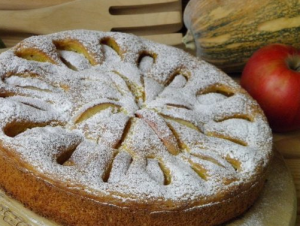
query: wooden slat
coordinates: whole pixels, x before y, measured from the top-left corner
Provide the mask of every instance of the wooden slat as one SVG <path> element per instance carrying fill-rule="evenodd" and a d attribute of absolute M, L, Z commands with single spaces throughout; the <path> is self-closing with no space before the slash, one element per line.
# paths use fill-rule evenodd
<path fill-rule="evenodd" d="M 295 131 L 283 133 L 274 133 L 273 135 L 275 143 L 276 141 L 288 139 L 293 138 L 300 138 L 300 130 L 297 130 Z"/>
<path fill-rule="evenodd" d="M 291 171 L 294 181 L 296 187 L 297 197 L 300 198 L 300 159 L 287 159 L 285 160 L 288 167 Z"/>
<path fill-rule="evenodd" d="M 275 141 L 274 144 L 275 148 L 287 159 L 294 158 L 300 158 L 300 138 L 296 137 L 292 137 L 292 138 L 283 139 L 278 141 Z"/>
<path fill-rule="evenodd" d="M 166 44 L 176 46 L 180 45 L 182 42 L 181 43 L 182 38 L 182 34 L 180 33 L 171 33 L 173 34 L 168 34 L 162 35 L 164 34 L 159 35 L 155 35 L 143 36 L 145 38 L 149 39 L 153 41 L 163 43 L 161 44 Z"/>
<path fill-rule="evenodd" d="M 8 32 L 0 32 L 0 37 L 3 41 L 5 43 L 6 47 L 11 47 L 15 45 L 24 39 L 29 37 L 33 35 L 32 34 L 24 33 Z"/>
<path fill-rule="evenodd" d="M 168 34 L 158 34 L 142 36 L 143 37 L 151 40 L 157 42 L 164 44 L 175 46 L 180 46 L 182 43 L 182 33 L 170 33 Z M 32 34 L 22 33 L 1 33 L 0 31 L 0 37 L 3 41 L 5 43 L 6 47 L 11 47 L 15 45 L 24 39 L 29 37 L 33 35 Z"/>

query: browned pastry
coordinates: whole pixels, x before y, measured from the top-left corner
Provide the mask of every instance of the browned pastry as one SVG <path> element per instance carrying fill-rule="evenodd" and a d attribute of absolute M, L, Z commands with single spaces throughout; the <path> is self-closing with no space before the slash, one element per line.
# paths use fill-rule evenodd
<path fill-rule="evenodd" d="M 256 200 L 264 184 L 266 170 L 270 159 L 272 142 L 271 133 L 265 118 L 257 103 L 229 77 L 214 67 L 178 49 L 155 43 L 128 34 L 78 30 L 28 38 L 12 49 L 0 55 L 1 92 L 0 127 L 0 185 L 9 194 L 36 212 L 67 226 L 94 226 L 98 225 L 155 226 L 163 225 L 208 226 L 220 224 L 241 214 Z"/>

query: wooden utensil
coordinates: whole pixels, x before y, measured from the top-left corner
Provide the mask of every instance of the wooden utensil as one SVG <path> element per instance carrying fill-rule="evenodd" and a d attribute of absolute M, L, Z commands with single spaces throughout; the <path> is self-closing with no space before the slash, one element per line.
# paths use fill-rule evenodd
<path fill-rule="evenodd" d="M 42 0 L 34 1 L 30 0 L 26 3 L 28 1 L 14 0 L 9 1 L 5 0 L 0 2 L 0 30 L 2 34 L 6 34 L 11 33 L 18 36 L 21 34 L 46 34 L 64 30 L 81 29 L 86 29 L 108 31 L 119 31 L 136 34 L 165 44 L 176 45 L 181 43 L 182 34 L 178 32 L 182 26 L 181 0 L 132 0 L 128 1 L 120 0 L 70 0 L 40 1 Z M 19 1 L 19 4 L 15 3 Z"/>
<path fill-rule="evenodd" d="M 0 5 L 0 10 L 16 10 L 31 9 L 47 7 L 48 6 L 52 6 L 68 2 L 73 1 L 73 0 L 31 0 L 25 0 L 27 1 L 19 0 L 1 0 Z"/>

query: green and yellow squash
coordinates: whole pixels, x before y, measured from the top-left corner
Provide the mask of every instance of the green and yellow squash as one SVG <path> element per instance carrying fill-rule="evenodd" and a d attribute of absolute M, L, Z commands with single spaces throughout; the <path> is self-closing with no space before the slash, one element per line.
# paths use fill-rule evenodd
<path fill-rule="evenodd" d="M 282 43 L 295 46 L 300 49 L 300 0 L 190 0 L 184 11 L 184 23 L 188 30 L 187 34 L 184 38 L 184 42 L 188 48 L 190 46 L 195 46 L 197 55 L 204 60 L 213 64 L 226 72 L 240 72 L 253 52 L 263 46 L 272 43 Z"/>

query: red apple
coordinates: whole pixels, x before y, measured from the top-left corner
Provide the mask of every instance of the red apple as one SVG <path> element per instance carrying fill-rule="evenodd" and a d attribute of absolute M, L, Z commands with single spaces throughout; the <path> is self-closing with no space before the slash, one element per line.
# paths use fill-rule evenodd
<path fill-rule="evenodd" d="M 260 105 L 264 111 L 271 127 L 274 132 L 282 132 L 300 129 L 300 50 L 290 46 L 279 44 L 271 44 L 260 49 L 253 54 L 247 63 L 243 71 L 241 79 L 241 84 Z"/>

